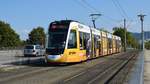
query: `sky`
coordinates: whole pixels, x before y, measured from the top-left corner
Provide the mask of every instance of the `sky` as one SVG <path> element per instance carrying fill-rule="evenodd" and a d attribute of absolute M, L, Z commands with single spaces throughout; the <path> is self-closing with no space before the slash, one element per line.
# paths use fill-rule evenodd
<path fill-rule="evenodd" d="M 37 27 L 39 26 L 44 27 L 46 33 L 50 22 L 57 20 L 68 19 L 75 20 L 85 24 L 85 25 L 92 26 L 91 17 L 88 15 L 98 13 L 102 14 L 101 16 L 97 17 L 96 22 L 96 27 L 99 28 L 103 28 L 111 32 L 113 27 L 119 26 L 123 27 L 123 19 L 125 18 L 127 22 L 127 30 L 131 32 L 139 32 L 141 31 L 140 26 L 140 21 L 137 15 L 142 13 L 146 15 L 144 19 L 144 30 L 146 31 L 150 31 L 150 4 L 150 0 L 0 0 L 0 20 L 9 23 L 14 30 L 19 34 L 21 39 L 24 40 L 28 38 L 28 34 L 32 29 Z"/>

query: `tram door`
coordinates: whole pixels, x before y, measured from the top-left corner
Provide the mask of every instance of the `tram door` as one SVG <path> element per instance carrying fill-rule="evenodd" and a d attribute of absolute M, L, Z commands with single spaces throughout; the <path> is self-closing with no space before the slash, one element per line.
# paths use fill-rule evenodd
<path fill-rule="evenodd" d="M 90 33 L 84 33 L 84 45 L 86 50 L 86 54 L 89 59 L 91 56 L 91 44 Z"/>
<path fill-rule="evenodd" d="M 98 57 L 100 54 L 100 37 L 98 35 L 94 35 L 94 57 Z"/>
<path fill-rule="evenodd" d="M 102 43 L 100 38 L 99 44 L 100 42 L 99 47 L 99 56 L 102 56 Z"/>
<path fill-rule="evenodd" d="M 80 32 L 79 31 L 80 41 L 80 50 L 85 50 L 86 51 L 86 55 L 88 59 L 91 58 L 91 44 L 90 33 Z"/>

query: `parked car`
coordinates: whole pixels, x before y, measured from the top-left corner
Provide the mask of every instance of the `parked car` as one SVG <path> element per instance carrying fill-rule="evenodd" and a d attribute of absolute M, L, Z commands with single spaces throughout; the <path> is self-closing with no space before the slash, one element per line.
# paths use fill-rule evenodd
<path fill-rule="evenodd" d="M 43 56 L 44 55 L 45 49 L 43 48 L 39 45 L 27 45 L 26 47 L 25 45 L 24 52 L 24 56 Z"/>

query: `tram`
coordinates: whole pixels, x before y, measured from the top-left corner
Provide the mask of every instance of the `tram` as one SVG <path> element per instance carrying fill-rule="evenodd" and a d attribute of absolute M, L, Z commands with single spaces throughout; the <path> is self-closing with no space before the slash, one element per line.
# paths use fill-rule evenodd
<path fill-rule="evenodd" d="M 55 21 L 50 23 L 48 30 L 48 33 L 46 39 L 46 50 L 45 61 L 48 63 L 69 63 L 86 61 L 86 60 L 99 57 L 99 56 L 103 56 L 115 53 L 121 52 L 121 41 L 120 37 L 115 36 L 110 33 L 107 33 L 85 25 L 80 23 L 76 21 L 70 20 L 62 20 L 58 21 Z"/>

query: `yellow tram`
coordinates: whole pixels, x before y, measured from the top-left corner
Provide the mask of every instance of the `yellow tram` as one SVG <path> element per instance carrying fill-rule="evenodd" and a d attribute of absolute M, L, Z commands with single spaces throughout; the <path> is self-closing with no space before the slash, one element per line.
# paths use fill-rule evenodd
<path fill-rule="evenodd" d="M 48 29 L 47 39 L 46 44 L 46 50 L 45 61 L 48 63 L 65 63 L 80 62 L 84 61 L 88 59 L 96 58 L 97 57 L 106 55 L 114 53 L 120 52 L 121 48 L 121 46 L 118 46 L 119 48 L 116 47 L 117 43 L 122 42 L 120 41 L 116 42 L 116 36 L 109 34 L 107 36 L 107 33 L 96 29 L 95 28 L 91 28 L 76 21 L 70 20 L 63 20 L 59 21 L 55 21 L 51 23 Z M 120 40 L 120 37 L 118 37 L 118 40 Z M 116 51 L 117 50 L 119 51 Z"/>

